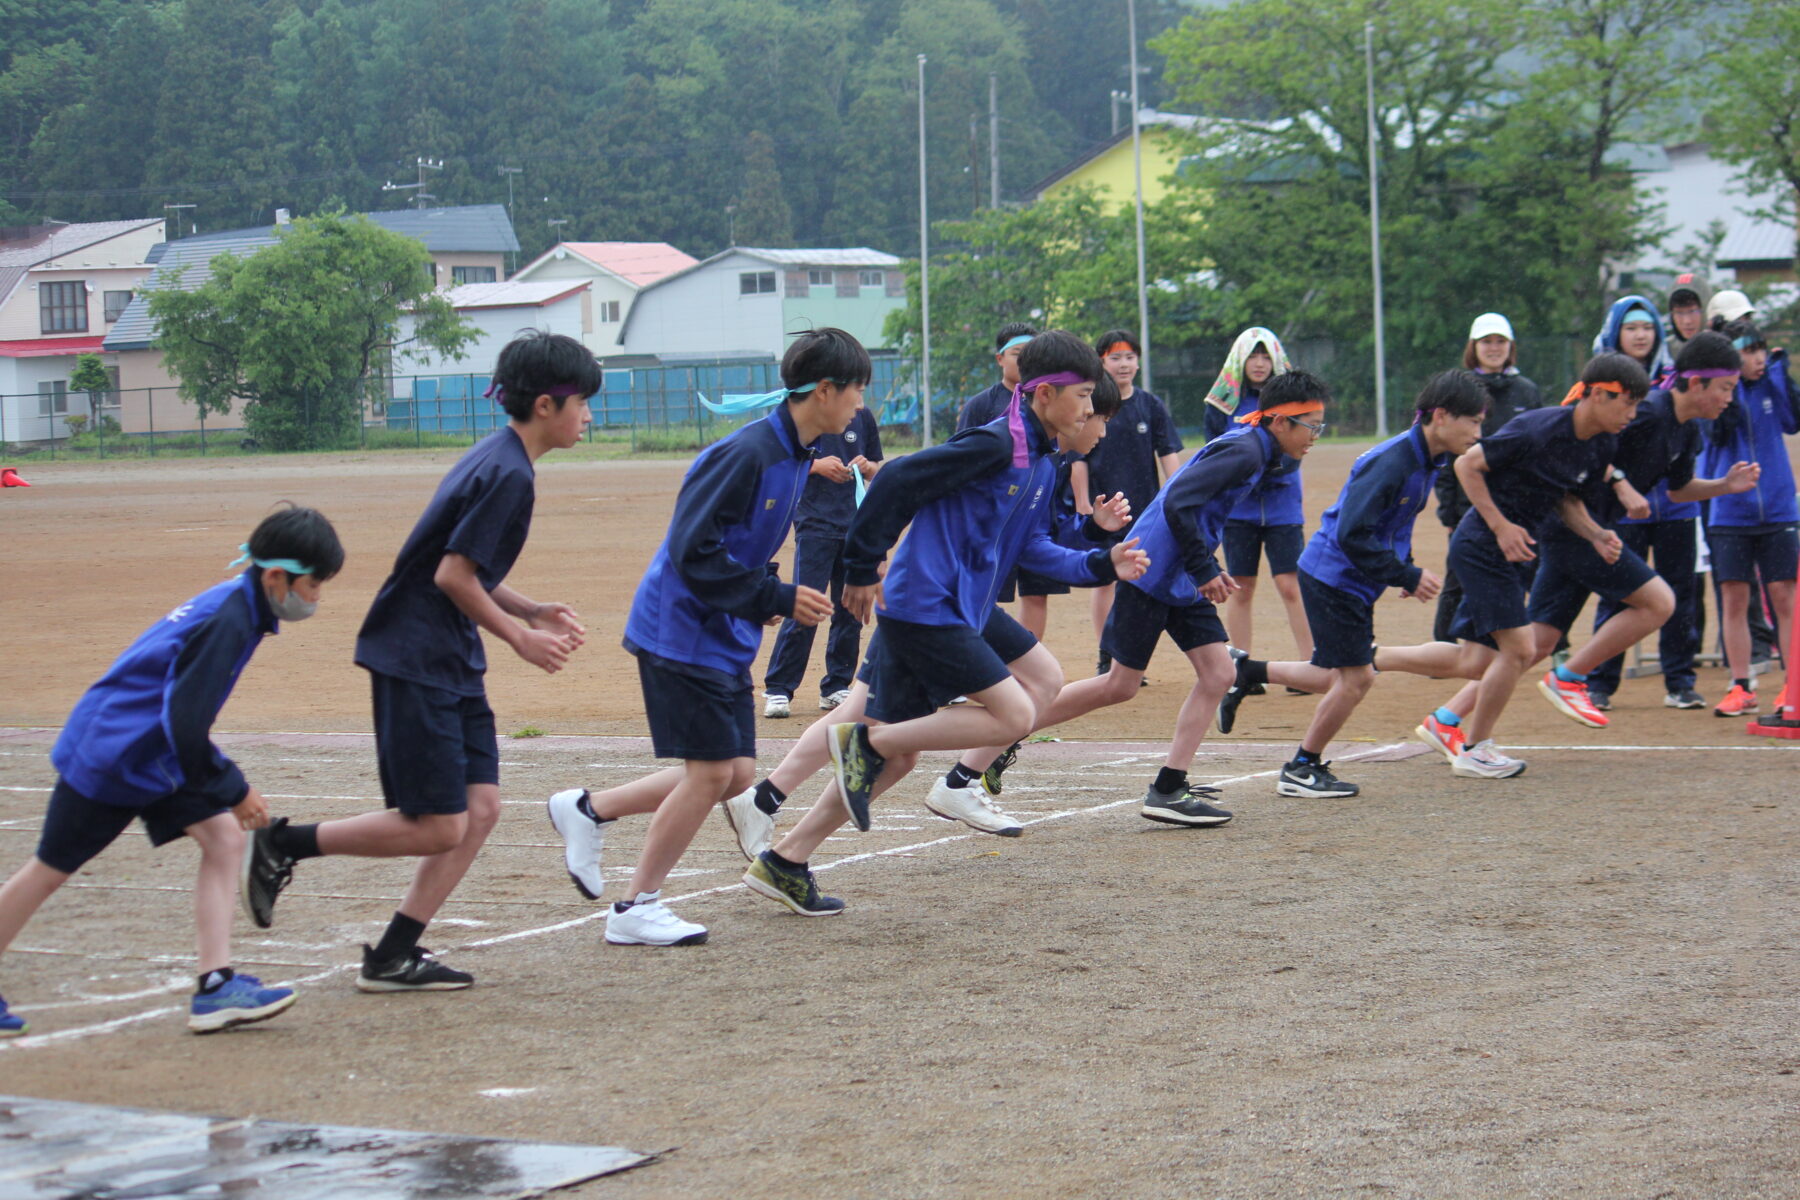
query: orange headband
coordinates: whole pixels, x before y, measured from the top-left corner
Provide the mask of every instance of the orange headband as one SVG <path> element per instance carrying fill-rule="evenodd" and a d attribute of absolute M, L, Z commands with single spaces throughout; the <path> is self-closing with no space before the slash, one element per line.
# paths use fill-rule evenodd
<path fill-rule="evenodd" d="M 1253 423 L 1264 417 L 1284 416 L 1293 417 L 1323 411 L 1324 405 L 1322 401 L 1310 400 L 1291 402 L 1277 405 L 1271 408 L 1252 410 L 1235 418 L 1236 422 L 1247 424 Z"/>
<path fill-rule="evenodd" d="M 1104 351 L 1102 357 L 1116 353 L 1123 352 L 1137 353 L 1136 349 L 1126 342 L 1116 342 Z"/>
<path fill-rule="evenodd" d="M 1563 407 L 1576 403 L 1594 391 L 1608 392 L 1622 395 L 1626 392 L 1622 384 L 1608 381 L 1589 384 L 1577 383 L 1573 385 L 1560 403 Z"/>

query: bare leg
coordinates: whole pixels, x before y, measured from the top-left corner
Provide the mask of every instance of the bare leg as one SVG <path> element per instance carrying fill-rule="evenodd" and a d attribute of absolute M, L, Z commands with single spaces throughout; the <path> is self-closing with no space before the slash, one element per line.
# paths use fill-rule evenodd
<path fill-rule="evenodd" d="M 1231 595 L 1221 609 L 1221 617 L 1227 631 L 1228 640 L 1232 646 L 1248 653 L 1251 649 L 1253 630 L 1253 616 L 1252 605 L 1258 580 L 1258 576 L 1232 576 L 1240 590 Z"/>
<path fill-rule="evenodd" d="M 1311 722 L 1301 744 L 1302 749 L 1321 756 L 1331 740 L 1335 738 L 1373 684 L 1376 672 L 1372 666 L 1358 666 L 1338 669 L 1331 672 L 1335 677 L 1330 687 L 1318 704 Z"/>
<path fill-rule="evenodd" d="M 782 794 L 791 795 L 830 761 L 828 730 L 832 724 L 863 721 L 869 694 L 868 685 L 860 680 L 853 684 L 849 699 L 837 708 L 823 715 L 806 729 L 784 759 L 767 777 Z"/>
<path fill-rule="evenodd" d="M 1493 631 L 1493 635 L 1500 648 L 1482 677 L 1473 710 L 1463 725 L 1468 745 L 1474 746 L 1490 737 L 1521 676 L 1535 660 L 1536 641 L 1530 626 Z"/>
<path fill-rule="evenodd" d="M 230 938 L 233 917 L 237 906 L 240 868 L 246 836 L 232 815 L 222 812 L 187 827 L 184 832 L 198 843 L 201 854 L 194 894 L 194 906 L 197 941 L 197 972 L 202 975 L 231 965 Z"/>
<path fill-rule="evenodd" d="M 1571 655 L 1565 666 L 1570 672 L 1585 675 L 1662 627 L 1674 614 L 1674 593 L 1661 577 L 1654 577 L 1623 600 L 1624 607 L 1607 620 L 1587 643 Z"/>
<path fill-rule="evenodd" d="M 1041 639 L 1047 627 L 1047 596 L 1037 595 L 1020 595 L 1019 600 L 1019 622 L 1035 636 Z"/>
<path fill-rule="evenodd" d="M 1317 667 L 1306 661 L 1267 662 L 1268 682 L 1316 694 L 1323 694 L 1333 686 L 1337 672 L 1333 669 Z"/>
<path fill-rule="evenodd" d="M 0 953 L 3 953 L 44 902 L 70 878 L 70 874 L 55 869 L 34 857 L 17 870 L 0 889 Z"/>
<path fill-rule="evenodd" d="M 1044 717 L 1064 686 L 1064 676 L 1060 665 L 1053 655 L 1040 643 L 1026 654 L 1008 664 L 1009 669 L 1030 697 L 1035 709 L 1033 729 L 1042 727 Z M 1011 746 L 1011 742 L 1002 745 L 969 749 L 959 760 L 959 764 L 975 774 L 981 773 Z"/>
<path fill-rule="evenodd" d="M 427 925 L 462 879 L 496 824 L 500 813 L 500 797 L 498 784 L 469 784 L 467 788 L 467 809 L 463 835 L 454 846 L 423 858 L 416 869 L 413 881 L 399 907 L 398 912 Z"/>
<path fill-rule="evenodd" d="M 1477 642 L 1430 642 L 1417 645 L 1400 647 L 1380 646 L 1376 652 L 1374 665 L 1378 672 L 1398 672 L 1434 678 L 1455 678 L 1480 679 L 1495 651 Z"/>
<path fill-rule="evenodd" d="M 1301 658 L 1310 658 L 1314 648 L 1310 627 L 1306 617 L 1296 573 L 1290 572 L 1272 577 L 1285 609 L 1289 625 Z"/>
<path fill-rule="evenodd" d="M 393 809 L 324 823 L 317 826 L 321 854 L 366 857 L 404 857 L 427 856 L 450 850 L 462 841 L 467 831 L 467 813 L 407 815 Z"/>
<path fill-rule="evenodd" d="M 1750 585 L 1743 581 L 1721 581 L 1720 586 L 1720 623 L 1729 673 L 1732 679 L 1745 679 L 1750 677 L 1750 635 L 1748 625 L 1748 611 L 1750 596 Z"/>
<path fill-rule="evenodd" d="M 687 849 L 712 808 L 722 800 L 749 787 L 754 780 L 754 758 L 742 757 L 722 761 L 688 760 L 684 766 L 684 778 L 655 811 L 627 893 L 631 896 L 657 892 Z"/>
<path fill-rule="evenodd" d="M 589 793 L 589 805 L 596 816 L 604 820 L 645 813 L 654 812 L 685 776 L 685 768 L 677 766 L 663 769 L 631 782 L 599 792 Z"/>
<path fill-rule="evenodd" d="M 850 818 L 835 781 L 828 782 L 819 799 L 788 834 L 774 848 L 776 853 L 793 862 L 807 862 L 826 839 L 849 822 Z M 872 791 L 872 797 L 879 797 L 907 776 L 916 764 L 918 756 L 914 754 L 900 754 L 887 759 Z"/>
<path fill-rule="evenodd" d="M 969 695 L 972 704 L 944 708 L 922 717 L 893 724 L 870 725 L 869 744 L 878 755 L 905 754 L 936 750 L 959 750 L 974 745 L 1009 743 L 1030 734 L 1037 710 L 1025 688 L 1010 675 L 995 684 Z"/>
<path fill-rule="evenodd" d="M 1216 714 L 1220 701 L 1235 679 L 1235 668 L 1225 643 L 1213 643 L 1185 652 L 1195 671 L 1196 681 L 1178 714 L 1165 763 L 1168 768 L 1184 771 L 1189 767 Z"/>

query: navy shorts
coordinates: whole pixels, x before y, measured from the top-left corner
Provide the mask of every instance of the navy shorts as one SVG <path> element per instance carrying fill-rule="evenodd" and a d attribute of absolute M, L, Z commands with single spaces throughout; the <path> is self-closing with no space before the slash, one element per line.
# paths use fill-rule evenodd
<path fill-rule="evenodd" d="M 1288 524 L 1264 526 L 1252 522 L 1229 520 L 1225 524 L 1222 539 L 1227 574 L 1237 577 L 1254 577 L 1258 575 L 1261 559 L 1266 554 L 1272 575 L 1290 574 L 1296 571 L 1304 543 L 1304 525 Z"/>
<path fill-rule="evenodd" d="M 1800 568 L 1800 536 L 1794 524 L 1773 527 L 1749 528 L 1710 525 L 1706 531 L 1710 551 L 1711 569 L 1716 581 L 1753 582 L 1759 574 L 1764 583 L 1795 580 Z"/>
<path fill-rule="evenodd" d="M 756 739 L 754 688 L 748 673 L 736 678 L 720 670 L 676 661 L 638 649 L 635 653 L 655 757 L 687 760 L 720 761 L 756 756 Z"/>
<path fill-rule="evenodd" d="M 865 712 L 871 720 L 894 723 L 926 716 L 958 697 L 976 694 L 1011 677 L 1008 665 L 1037 645 L 1036 638 L 1007 614 L 995 610 L 979 633 L 965 625 L 923 625 L 881 616 L 858 677 L 871 689 Z"/>
<path fill-rule="evenodd" d="M 1146 670 L 1161 635 L 1166 631 L 1184 653 L 1204 645 L 1228 642 L 1228 637 L 1214 605 L 1203 598 L 1190 605 L 1176 606 L 1166 604 L 1137 587 L 1128 584 L 1115 589 L 1115 599 L 1101 639 L 1102 648 L 1116 662 L 1132 670 Z"/>
<path fill-rule="evenodd" d="M 1538 570 L 1532 584 L 1527 613 L 1532 623 L 1541 623 L 1566 634 L 1572 629 L 1591 593 L 1613 603 L 1621 602 L 1656 577 L 1656 572 L 1627 545 L 1616 562 L 1608 564 L 1586 542 L 1569 535 L 1552 534 L 1540 540 Z"/>
<path fill-rule="evenodd" d="M 159 847 L 184 836 L 186 828 L 231 809 L 219 805 L 218 799 L 196 791 L 178 791 L 141 808 L 112 805 L 90 800 L 59 778 L 51 794 L 35 856 L 53 869 L 72 875 L 116 840 L 134 819 L 141 819 L 152 845 Z"/>
<path fill-rule="evenodd" d="M 1001 589 L 996 601 L 1007 604 L 1022 596 L 1044 596 L 1070 594 L 1071 585 L 1019 567 L 1008 579 Z"/>
<path fill-rule="evenodd" d="M 1298 582 L 1308 624 L 1315 644 L 1311 662 L 1318 667 L 1331 669 L 1371 665 L 1374 655 L 1373 604 L 1343 588 L 1323 583 L 1304 570 L 1299 570 Z"/>
<path fill-rule="evenodd" d="M 467 786 L 500 782 L 495 718 L 484 697 L 468 695 L 371 671 L 374 718 L 379 774 L 386 805 L 408 816 L 457 814 L 467 811 Z"/>
<path fill-rule="evenodd" d="M 1539 563 L 1535 560 L 1518 563 L 1508 562 L 1477 512 L 1471 510 L 1451 539 L 1446 565 L 1462 586 L 1462 599 L 1449 630 L 1452 637 L 1496 647 L 1491 635 L 1495 630 L 1525 627 L 1530 624 L 1527 599 Z M 1480 532 L 1467 532 L 1471 521 L 1480 523 Z"/>

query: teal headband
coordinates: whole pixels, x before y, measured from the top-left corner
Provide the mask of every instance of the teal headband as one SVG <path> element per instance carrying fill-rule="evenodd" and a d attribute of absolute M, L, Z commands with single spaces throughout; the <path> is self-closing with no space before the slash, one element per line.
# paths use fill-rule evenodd
<path fill-rule="evenodd" d="M 839 383 L 835 380 L 827 379 L 788 388 L 781 388 L 761 394 L 727 394 L 718 402 L 711 401 L 702 394 L 697 394 L 700 401 L 708 410 L 721 415 L 736 415 L 775 405 L 784 401 L 790 396 L 802 394 L 814 390 L 823 383 Z"/>
<path fill-rule="evenodd" d="M 251 563 L 260 568 L 269 568 L 280 569 L 295 575 L 309 575 L 313 573 L 313 568 L 302 564 L 293 559 L 269 559 L 253 558 L 246 543 L 239 546 L 241 552 L 240 556 L 228 565 L 228 569 L 235 569 L 247 563 Z"/>
<path fill-rule="evenodd" d="M 1621 318 L 1620 325 L 1639 321 L 1655 325 L 1656 321 L 1655 315 L 1647 309 L 1640 306 L 1635 306 L 1631 309 Z"/>
<path fill-rule="evenodd" d="M 1023 345 L 1033 340 L 1033 335 L 1020 335 L 1011 339 L 1004 344 L 997 353 L 1004 353 L 1008 350 L 1017 346 Z"/>

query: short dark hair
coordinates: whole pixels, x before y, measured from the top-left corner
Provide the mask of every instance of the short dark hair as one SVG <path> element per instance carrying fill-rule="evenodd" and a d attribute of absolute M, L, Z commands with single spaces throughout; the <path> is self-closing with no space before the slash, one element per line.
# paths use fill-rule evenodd
<path fill-rule="evenodd" d="M 1035 337 L 1039 331 L 1034 325 L 1024 322 L 1010 322 L 1001 326 L 995 338 L 994 345 L 996 354 L 1000 353 L 1005 347 L 1007 343 L 1018 337 Z"/>
<path fill-rule="evenodd" d="M 1675 388 L 1686 392 L 1689 382 L 1682 373 L 1692 371 L 1718 370 L 1737 371 L 1742 367 L 1741 355 L 1726 336 L 1715 331 L 1701 330 L 1682 347 L 1675 360 L 1676 379 Z"/>
<path fill-rule="evenodd" d="M 511 418 L 521 421 L 529 420 L 538 395 L 552 394 L 558 412 L 564 406 L 568 393 L 556 396 L 555 391 L 572 388 L 585 399 L 601 390 L 602 371 L 592 352 L 572 337 L 532 328 L 522 330 L 502 349 L 493 373 L 493 381 L 499 390 L 498 401 Z"/>
<path fill-rule="evenodd" d="M 1679 285 L 1670 292 L 1668 300 L 1668 306 L 1670 310 L 1680 307 L 1702 307 L 1703 303 L 1698 291 L 1693 287 L 1686 285 Z"/>
<path fill-rule="evenodd" d="M 1650 388 L 1650 379 L 1643 366 L 1635 359 L 1621 352 L 1605 352 L 1592 357 L 1584 367 L 1580 377 L 1580 384 L 1615 383 L 1621 385 L 1630 394 L 1641 400 L 1647 395 Z"/>
<path fill-rule="evenodd" d="M 1767 338 L 1755 323 L 1747 317 L 1742 317 L 1726 323 L 1720 332 L 1736 349 L 1767 350 Z"/>
<path fill-rule="evenodd" d="M 1279 405 L 1311 401 L 1328 402 L 1330 398 L 1330 388 L 1321 378 L 1303 370 L 1291 369 L 1275 375 L 1265 382 L 1259 394 L 1259 405 L 1261 410 L 1271 409 Z"/>
<path fill-rule="evenodd" d="M 1452 369 L 1439 372 L 1428 379 L 1418 394 L 1415 403 L 1416 418 L 1422 422 L 1429 421 L 1433 412 L 1441 409 L 1454 417 L 1478 417 L 1484 415 L 1489 406 L 1489 395 L 1479 376 L 1467 369 Z"/>
<path fill-rule="evenodd" d="M 784 354 L 781 365 L 781 375 L 784 385 L 790 388 L 832 380 L 841 386 L 866 385 L 872 380 L 872 363 L 867 351 L 854 336 L 839 328 L 825 327 L 799 334 Z"/>
<path fill-rule="evenodd" d="M 285 506 L 264 518 L 251 534 L 247 544 L 250 557 L 262 560 L 289 559 L 312 568 L 312 575 L 319 582 L 327 581 L 339 572 L 344 562 L 345 552 L 333 525 L 316 509 L 283 502 Z M 295 573 L 287 572 L 291 584 Z"/>
<path fill-rule="evenodd" d="M 1476 339 L 1471 338 L 1466 341 L 1462 357 L 1462 364 L 1465 369 L 1474 370 L 1479 364 Z M 1509 346 L 1507 357 L 1502 365 L 1502 372 L 1507 368 L 1515 367 L 1517 362 L 1518 344 L 1516 340 L 1508 338 Z"/>
<path fill-rule="evenodd" d="M 1097 353 L 1104 357 L 1115 344 L 1122 342 L 1128 345 L 1134 353 L 1142 355 L 1141 345 L 1136 336 L 1127 330 L 1116 329 L 1101 335 L 1093 344 Z"/>
<path fill-rule="evenodd" d="M 1119 411 L 1123 403 L 1123 399 L 1116 383 L 1111 376 L 1103 372 L 1095 384 L 1091 400 L 1093 413 L 1097 417 L 1109 419 Z"/>
<path fill-rule="evenodd" d="M 1097 382 L 1103 372 L 1099 355 L 1081 339 L 1066 331 L 1052 330 L 1037 335 L 1021 349 L 1019 357 L 1019 372 L 1021 380 L 1026 382 L 1039 377 L 1063 373 L 1073 373 L 1091 382 Z"/>

